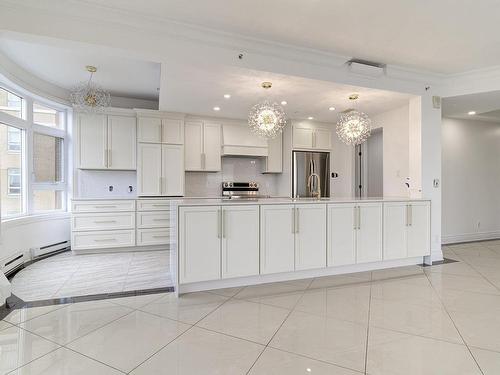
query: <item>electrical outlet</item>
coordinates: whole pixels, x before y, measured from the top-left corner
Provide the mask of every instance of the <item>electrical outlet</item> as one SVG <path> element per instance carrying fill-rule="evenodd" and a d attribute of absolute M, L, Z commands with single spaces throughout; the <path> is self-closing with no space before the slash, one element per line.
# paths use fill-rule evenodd
<path fill-rule="evenodd" d="M 477 229 L 479 229 L 481 225 L 481 222 L 479 221 L 477 221 L 476 225 Z"/>

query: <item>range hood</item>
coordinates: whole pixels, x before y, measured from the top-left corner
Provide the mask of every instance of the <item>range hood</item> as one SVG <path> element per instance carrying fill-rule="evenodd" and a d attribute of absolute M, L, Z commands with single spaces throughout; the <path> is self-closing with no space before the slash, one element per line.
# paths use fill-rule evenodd
<path fill-rule="evenodd" d="M 267 141 L 252 133 L 248 126 L 233 124 L 224 124 L 222 130 L 223 135 L 222 156 L 239 156 L 268 157 L 268 148 Z"/>

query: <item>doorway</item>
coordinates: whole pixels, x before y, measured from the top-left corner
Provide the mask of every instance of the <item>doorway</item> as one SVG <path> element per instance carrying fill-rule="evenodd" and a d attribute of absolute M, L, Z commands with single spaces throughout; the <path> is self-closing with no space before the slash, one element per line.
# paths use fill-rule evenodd
<path fill-rule="evenodd" d="M 383 197 L 383 128 L 373 129 L 369 139 L 364 143 L 355 147 L 355 196 L 359 198 L 366 197 Z"/>

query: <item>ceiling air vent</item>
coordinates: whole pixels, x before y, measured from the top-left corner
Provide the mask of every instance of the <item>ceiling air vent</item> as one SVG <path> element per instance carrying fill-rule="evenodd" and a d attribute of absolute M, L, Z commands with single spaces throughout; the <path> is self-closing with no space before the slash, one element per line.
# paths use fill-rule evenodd
<path fill-rule="evenodd" d="M 379 77 L 385 75 L 385 69 L 386 65 L 381 63 L 373 62 L 365 60 L 353 58 L 346 62 L 350 71 L 356 74 L 373 77 Z"/>

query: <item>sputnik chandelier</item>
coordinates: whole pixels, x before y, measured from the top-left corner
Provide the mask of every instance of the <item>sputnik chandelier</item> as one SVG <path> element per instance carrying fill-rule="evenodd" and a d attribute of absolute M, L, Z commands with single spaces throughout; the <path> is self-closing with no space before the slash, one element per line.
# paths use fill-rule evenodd
<path fill-rule="evenodd" d="M 110 105 L 111 100 L 110 98 L 110 94 L 98 85 L 92 82 L 93 74 L 97 71 L 96 67 L 89 65 L 85 67 L 90 74 L 89 81 L 80 82 L 72 91 L 70 95 L 70 101 L 75 109 L 86 112 L 99 112 Z"/>
<path fill-rule="evenodd" d="M 248 117 L 248 123 L 251 130 L 260 137 L 271 139 L 275 137 L 282 132 L 286 124 L 286 114 L 283 108 L 277 103 L 266 100 L 253 106 L 250 111 Z M 267 90 L 272 87 L 272 82 L 264 82 L 260 85 Z"/>
<path fill-rule="evenodd" d="M 349 145 L 359 145 L 367 140 L 371 133 L 371 120 L 366 113 L 364 113 L 355 109 L 349 109 L 340 114 L 338 124 L 337 122 L 336 130 L 338 137 L 345 143 Z M 359 94 L 353 94 L 349 96 L 349 100 L 355 101 L 359 98 Z"/>

